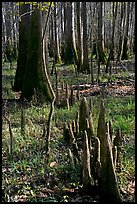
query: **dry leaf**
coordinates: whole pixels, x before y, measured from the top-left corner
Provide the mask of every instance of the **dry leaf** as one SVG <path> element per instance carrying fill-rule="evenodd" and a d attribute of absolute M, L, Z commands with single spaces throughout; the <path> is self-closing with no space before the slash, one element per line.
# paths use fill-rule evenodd
<path fill-rule="evenodd" d="M 131 182 L 133 181 L 131 181 L 128 186 L 128 191 L 130 194 L 134 194 L 135 192 L 135 181 Z"/>
<path fill-rule="evenodd" d="M 50 165 L 50 167 L 54 167 L 57 166 L 57 162 L 51 162 Z"/>

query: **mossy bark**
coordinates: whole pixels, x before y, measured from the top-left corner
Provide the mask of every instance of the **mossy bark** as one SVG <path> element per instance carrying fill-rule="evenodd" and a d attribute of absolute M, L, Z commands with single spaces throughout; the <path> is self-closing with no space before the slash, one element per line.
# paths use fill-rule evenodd
<path fill-rule="evenodd" d="M 23 96 L 30 101 L 34 92 L 34 88 L 39 90 L 42 94 L 43 97 L 44 95 L 44 100 L 49 100 L 47 101 L 51 102 L 54 100 L 55 96 L 49 79 L 46 67 L 45 57 L 44 53 L 45 47 L 45 43 L 42 42 L 42 34 L 41 19 L 40 10 L 38 9 L 38 5 L 33 6 L 35 7 L 35 11 L 32 13 L 31 20 L 31 34 L 30 38 L 29 55 L 27 66 L 27 67 L 24 74 L 24 78 L 22 92 Z"/>
<path fill-rule="evenodd" d="M 101 166 L 104 162 L 106 153 L 106 131 L 105 116 L 105 112 L 104 101 L 102 98 L 100 106 L 99 120 L 98 121 L 97 138 L 98 137 L 100 141 L 100 152 L 101 156 L 100 154 Z"/>
<path fill-rule="evenodd" d="M 100 165 L 102 165 L 101 170 L 100 184 L 101 194 L 101 200 L 107 202 L 122 202 L 119 190 L 118 185 L 117 179 L 113 162 L 112 147 L 111 138 L 110 140 L 109 130 L 107 130 L 106 137 L 107 138 L 104 138 L 106 142 L 105 142 L 106 154 L 104 156 L 104 162 Z M 109 129 L 109 127 L 107 124 L 107 129 Z"/>
<path fill-rule="evenodd" d="M 17 63 L 17 67 L 16 71 L 14 84 L 13 91 L 22 91 L 23 84 L 24 78 L 24 74 L 26 69 L 28 57 L 29 50 L 29 46 L 30 28 L 30 15 L 28 14 L 23 16 L 22 16 L 20 21 L 19 22 L 19 47 Z M 20 16 L 25 13 L 30 11 L 30 5 L 28 5 L 24 4 L 19 6 L 19 10 Z"/>

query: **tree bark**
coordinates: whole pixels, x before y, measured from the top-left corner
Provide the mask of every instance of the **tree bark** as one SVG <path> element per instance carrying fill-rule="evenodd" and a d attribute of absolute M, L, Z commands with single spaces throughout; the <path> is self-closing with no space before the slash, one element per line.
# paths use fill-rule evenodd
<path fill-rule="evenodd" d="M 38 6 L 40 4 L 35 4 L 37 5 L 33 5 L 34 12 L 32 13 L 31 20 L 31 33 L 30 38 L 29 55 L 27 65 L 27 67 L 24 74 L 23 86 L 22 90 L 22 94 L 26 99 L 31 100 L 32 96 L 34 92 L 34 89 L 38 90 L 39 95 L 40 96 L 40 100 L 43 102 L 47 100 L 51 103 L 53 101 L 55 97 L 54 92 L 51 85 L 47 71 L 47 69 L 45 59 L 45 51 L 44 53 L 45 47 L 44 38 L 42 38 L 42 34 L 41 17 L 41 12 Z"/>
<path fill-rule="evenodd" d="M 14 84 L 13 91 L 22 91 L 23 86 L 24 74 L 26 69 L 28 57 L 29 50 L 29 46 L 30 28 L 30 14 L 29 14 L 22 16 L 20 21 L 19 22 L 19 47 L 18 54 L 17 65 L 17 69 L 16 71 Z M 20 16 L 25 13 L 30 11 L 30 5 L 26 4 L 24 4 L 19 6 L 19 14 Z"/>
<path fill-rule="evenodd" d="M 106 63 L 105 55 L 104 50 L 104 24 L 103 20 L 104 22 L 103 18 L 104 14 L 103 16 L 103 8 L 104 2 L 98 2 L 98 39 L 97 46 L 98 56 L 100 63 L 104 63 L 102 64 Z"/>
<path fill-rule="evenodd" d="M 128 60 L 129 56 L 129 52 L 128 54 L 129 50 L 128 37 L 130 36 L 128 35 L 129 29 L 129 22 L 130 8 L 130 2 L 127 2 L 127 14 L 126 27 L 126 31 L 124 37 L 123 51 L 122 56 L 122 60 L 125 60 L 123 59 Z"/>
<path fill-rule="evenodd" d="M 59 46 L 59 42 L 57 30 L 57 19 L 55 18 L 57 18 L 56 14 L 57 16 L 57 11 L 55 10 L 57 10 L 56 6 L 56 2 L 54 2 L 54 27 L 55 41 L 55 63 L 57 63 L 61 64 L 62 63 L 60 53 Z"/>
<path fill-rule="evenodd" d="M 87 72 L 89 75 L 90 71 L 89 65 L 88 54 L 88 41 L 87 26 L 87 13 L 86 2 L 82 2 L 82 8 L 83 24 L 83 65 L 82 70 L 83 72 Z"/>

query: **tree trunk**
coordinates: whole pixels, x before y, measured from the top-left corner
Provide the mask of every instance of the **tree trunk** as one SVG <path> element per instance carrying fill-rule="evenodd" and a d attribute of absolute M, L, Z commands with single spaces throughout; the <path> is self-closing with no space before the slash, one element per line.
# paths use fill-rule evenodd
<path fill-rule="evenodd" d="M 126 31 L 124 37 L 123 51 L 122 56 L 122 60 L 125 60 L 123 59 L 128 60 L 129 56 L 128 52 L 129 50 L 128 40 L 129 34 L 128 36 L 129 28 L 129 22 L 130 8 L 130 2 L 127 2 L 127 16 L 126 27 Z"/>
<path fill-rule="evenodd" d="M 106 64 L 106 59 L 104 51 L 104 24 L 103 20 L 104 22 L 103 17 L 103 4 L 104 6 L 103 2 L 98 2 L 98 37 L 97 48 L 99 61 L 104 64 L 105 62 Z"/>
<path fill-rule="evenodd" d="M 111 74 L 111 69 L 110 60 L 114 60 L 114 47 L 115 49 L 114 44 L 115 29 L 116 22 L 117 12 L 118 3 L 116 1 L 116 8 L 115 6 L 115 2 L 113 2 L 113 25 L 112 34 L 112 38 L 111 42 L 112 42 L 110 47 L 110 51 L 106 66 L 106 71 L 104 72 L 108 73 L 108 68 L 110 65 L 110 73 L 108 74 Z"/>
<path fill-rule="evenodd" d="M 124 31 L 125 25 L 126 11 L 125 13 L 126 7 L 126 3 L 125 2 L 121 2 L 121 18 L 119 28 L 120 28 L 118 32 L 119 36 L 120 36 L 119 39 L 119 45 L 117 59 L 119 61 L 121 61 L 122 53 L 123 53 L 123 49 L 124 37 L 123 38 L 124 34 L 123 35 Z"/>
<path fill-rule="evenodd" d="M 19 22 L 19 45 L 17 65 L 17 69 L 16 71 L 14 85 L 13 90 L 19 92 L 17 91 L 22 91 L 24 76 L 25 71 L 27 64 L 29 50 L 29 46 L 30 28 L 30 15 L 28 14 L 22 16 L 20 21 Z M 26 4 L 24 4 L 19 6 L 19 14 L 20 16 L 25 13 L 30 11 L 30 5 Z"/>
<path fill-rule="evenodd" d="M 65 43 L 66 41 L 65 56 L 65 64 L 69 64 L 73 63 L 74 59 L 77 64 L 77 55 L 76 46 L 74 45 L 74 41 L 75 42 L 73 38 L 74 38 L 74 36 L 72 26 L 72 2 L 67 2 L 65 8 L 65 14 L 66 20 L 65 24 L 66 22 L 65 27 L 66 25 L 65 30 L 65 41 L 66 39 Z"/>
<path fill-rule="evenodd" d="M 54 57 L 54 51 L 55 53 L 54 46 L 54 29 L 53 20 L 53 16 L 51 13 L 50 20 L 49 24 L 50 22 L 49 30 L 50 28 L 49 42 L 49 55 L 50 57 Z"/>
<path fill-rule="evenodd" d="M 76 2 L 76 10 L 77 14 L 76 12 L 77 16 L 77 33 L 78 37 L 77 44 L 78 44 L 77 48 L 78 52 L 78 59 L 77 68 L 78 74 L 82 69 L 82 62 L 83 64 L 82 60 L 83 62 L 82 52 L 82 48 L 81 33 L 81 20 L 80 16 L 81 18 L 80 11 L 80 2 Z"/>
<path fill-rule="evenodd" d="M 114 49 L 115 47 L 114 42 L 115 32 L 116 22 L 117 14 L 118 2 L 114 3 L 116 2 L 113 2 L 113 25 L 112 34 L 112 38 L 111 43 L 112 41 L 111 50 L 111 60 L 114 60 L 114 54 L 115 56 Z M 116 3 L 116 7 L 115 5 Z"/>
<path fill-rule="evenodd" d="M 40 96 L 42 101 L 49 100 L 47 101 L 51 102 L 53 101 L 55 97 L 50 81 L 48 76 L 46 64 L 45 59 L 45 54 L 44 49 L 45 51 L 45 44 L 43 40 L 42 42 L 42 35 L 41 16 L 41 12 L 38 6 L 39 4 L 35 5 L 33 5 L 34 9 L 34 12 L 32 13 L 31 20 L 31 34 L 30 38 L 29 55 L 28 60 L 27 67 L 25 71 L 23 85 L 22 93 L 25 98 L 29 100 L 31 100 L 32 96 L 34 92 L 34 89 L 38 89 L 38 93 L 42 93 L 41 94 Z"/>
<path fill-rule="evenodd" d="M 89 75 L 90 71 L 89 65 L 88 54 L 88 42 L 87 27 L 87 13 L 86 2 L 82 2 L 82 8 L 83 24 L 83 65 L 82 70 L 83 72 L 87 72 Z"/>
<path fill-rule="evenodd" d="M 56 2 L 54 2 L 54 29 L 55 33 L 54 31 L 55 37 L 55 63 L 57 63 L 61 64 L 62 62 L 61 63 L 61 58 L 59 48 L 59 42 L 57 30 L 57 18 L 56 20 L 57 16 L 56 18 L 57 13 Z"/>

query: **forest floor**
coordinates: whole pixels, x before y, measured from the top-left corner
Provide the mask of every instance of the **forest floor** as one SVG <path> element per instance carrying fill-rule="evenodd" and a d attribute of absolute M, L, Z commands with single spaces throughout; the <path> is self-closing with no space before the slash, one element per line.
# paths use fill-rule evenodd
<path fill-rule="evenodd" d="M 45 159 L 44 154 L 45 153 L 44 144 L 45 139 L 42 137 L 43 133 L 43 125 L 47 123 L 50 107 L 48 103 L 40 104 L 34 101 L 23 105 L 18 100 L 19 93 L 12 92 L 12 82 L 13 84 L 16 68 L 16 62 L 11 70 L 8 63 L 3 63 L 2 80 L 2 112 L 5 117 L 2 118 L 2 201 L 5 202 L 87 202 L 100 201 L 97 193 L 93 196 L 82 195 L 82 190 L 81 169 L 78 165 L 76 169 L 71 163 L 68 152 L 68 148 L 64 140 L 63 131 L 64 122 L 73 121 L 79 108 L 80 101 L 77 100 L 73 106 L 71 106 L 69 110 L 66 108 L 59 108 L 55 107 L 51 128 L 50 157 L 49 167 L 46 170 L 44 164 Z M 91 79 L 89 75 L 83 74 L 76 75 L 75 70 L 73 65 L 68 66 L 62 65 L 56 65 L 58 82 L 58 87 L 61 91 L 62 84 L 68 83 L 68 85 L 74 88 L 74 92 L 77 92 L 77 85 L 79 85 L 80 98 L 85 97 L 89 100 L 92 96 L 93 104 L 93 118 L 95 134 L 97 130 L 99 111 L 101 96 L 100 91 L 103 85 L 104 89 L 104 100 L 106 112 L 106 121 L 112 120 L 113 135 L 114 137 L 118 126 L 122 132 L 122 156 L 121 171 L 116 170 L 117 177 L 120 191 L 123 201 L 130 202 L 135 202 L 135 64 L 133 60 L 124 61 L 120 64 L 113 64 L 111 77 L 103 73 L 103 65 L 101 72 L 100 83 L 91 84 Z M 25 133 L 21 135 L 21 112 L 23 108 L 25 116 Z M 56 85 L 56 77 L 54 73 L 51 77 L 51 81 L 55 90 Z M 49 70 L 52 66 L 51 60 L 49 63 Z M 12 137 L 12 153 L 11 150 L 11 135 Z M 95 71 L 94 79 L 96 75 L 96 68 Z"/>

